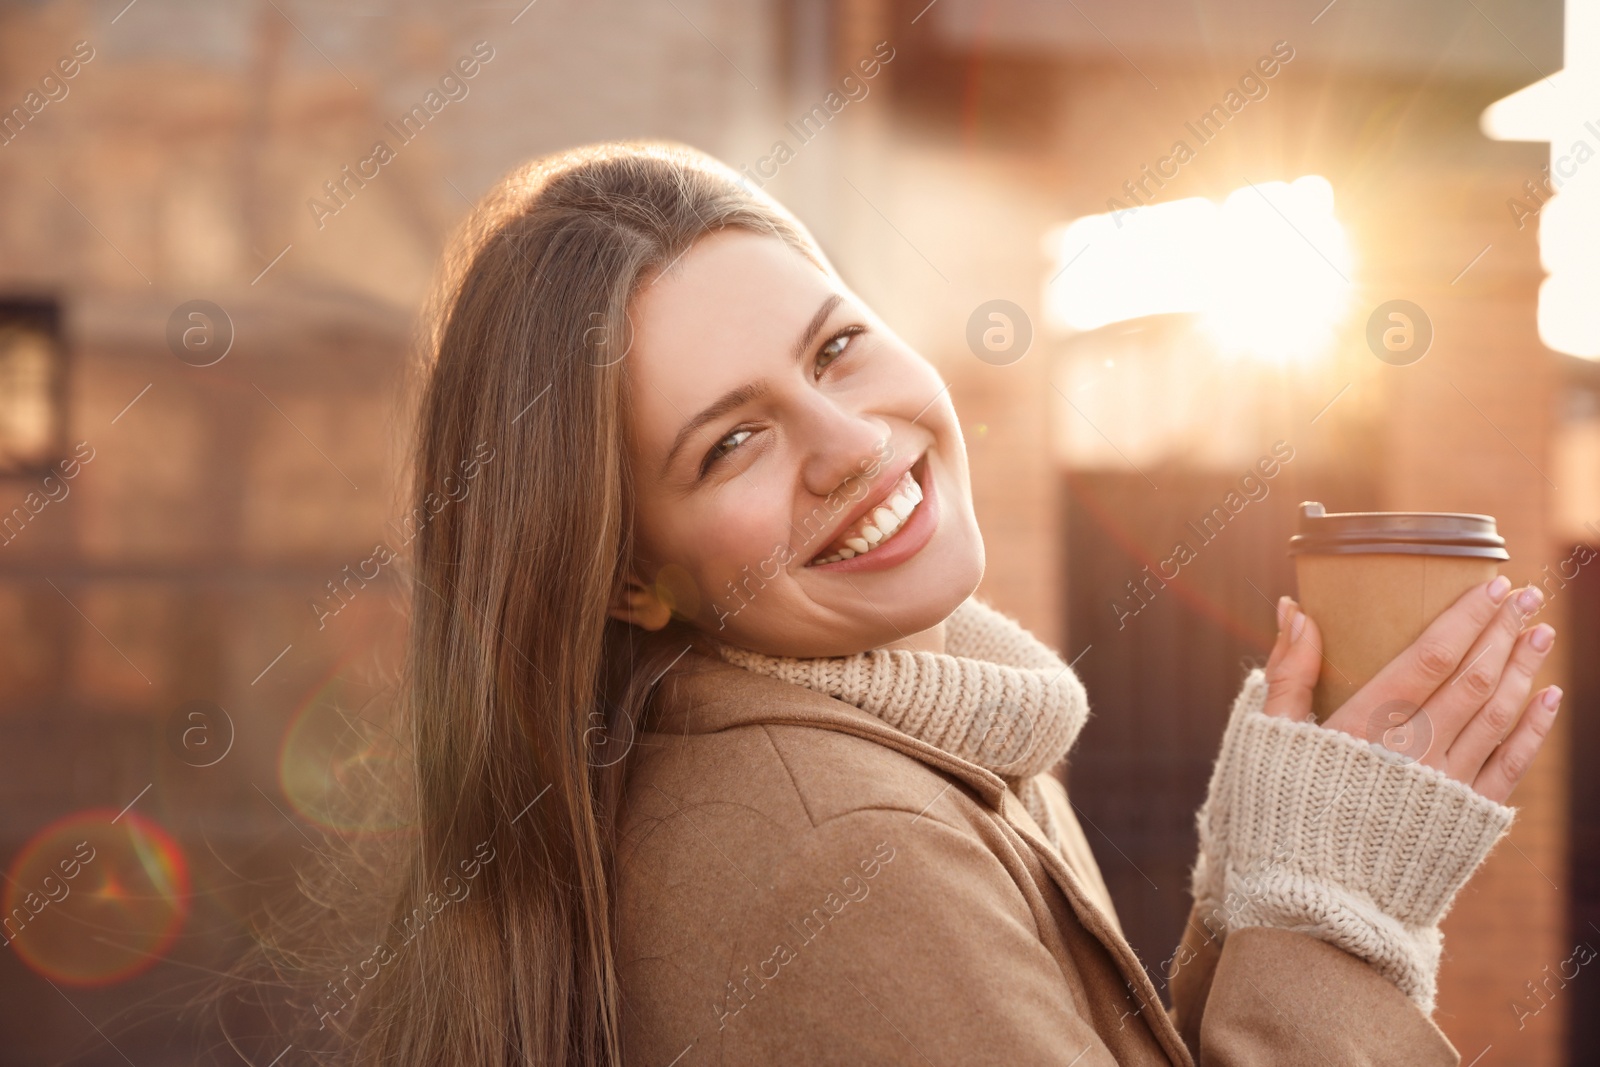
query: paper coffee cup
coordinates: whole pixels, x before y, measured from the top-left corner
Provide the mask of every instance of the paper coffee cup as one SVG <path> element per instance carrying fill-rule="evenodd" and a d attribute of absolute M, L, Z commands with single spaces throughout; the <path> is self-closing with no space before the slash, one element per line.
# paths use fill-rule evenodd
<path fill-rule="evenodd" d="M 1321 633 L 1323 662 L 1313 697 L 1313 713 L 1322 722 L 1421 634 L 1429 623 L 1471 586 L 1491 580 L 1509 556 L 1492 515 L 1410 512 L 1327 513 L 1320 502 L 1301 503 L 1298 533 L 1290 538 L 1289 553 L 1295 557 L 1300 606 L 1317 624 Z"/>

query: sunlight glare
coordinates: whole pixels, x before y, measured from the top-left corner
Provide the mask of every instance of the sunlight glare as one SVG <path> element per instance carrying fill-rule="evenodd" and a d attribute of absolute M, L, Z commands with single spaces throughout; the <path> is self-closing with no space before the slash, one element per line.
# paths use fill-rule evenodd
<path fill-rule="evenodd" d="M 1054 324 L 1083 332 L 1145 315 L 1193 312 L 1225 356 L 1245 355 L 1277 363 L 1310 359 L 1330 349 L 1352 301 L 1353 254 L 1346 232 L 1334 214 L 1333 189 L 1324 177 L 1309 174 L 1289 182 L 1263 182 L 1238 188 L 1220 204 L 1204 198 L 1190 198 L 1126 211 L 1082 217 L 1047 234 L 1046 247 L 1055 260 L 1043 299 L 1047 315 Z"/>

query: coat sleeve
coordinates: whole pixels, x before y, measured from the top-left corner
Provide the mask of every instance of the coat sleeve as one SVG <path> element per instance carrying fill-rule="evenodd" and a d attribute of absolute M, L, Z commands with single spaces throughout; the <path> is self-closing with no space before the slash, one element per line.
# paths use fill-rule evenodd
<path fill-rule="evenodd" d="M 1267 927 L 1244 927 L 1220 941 L 1207 934 L 1198 911 L 1192 913 L 1179 947 L 1170 984 L 1173 1020 L 1200 1067 L 1280 1067 L 1287 1064 L 1385 1065 L 1402 1063 L 1412 1067 L 1458 1067 L 1460 1055 L 1431 1018 L 1366 962 L 1310 934 Z"/>
<path fill-rule="evenodd" d="M 1243 1067 L 1288 1062 L 1392 1063 L 1455 1065 L 1460 1057 L 1431 1019 L 1442 941 L 1438 925 L 1461 887 L 1507 830 L 1515 812 L 1434 770 L 1332 729 L 1264 715 L 1265 677 L 1252 671 L 1234 706 L 1198 823 L 1200 846 L 1191 884 L 1195 902 L 1170 974 L 1174 1020 L 1202 1067 Z"/>

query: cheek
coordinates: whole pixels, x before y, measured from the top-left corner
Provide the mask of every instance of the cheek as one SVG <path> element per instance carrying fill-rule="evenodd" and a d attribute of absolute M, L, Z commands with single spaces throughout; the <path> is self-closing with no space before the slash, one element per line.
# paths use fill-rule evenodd
<path fill-rule="evenodd" d="M 783 549 L 790 543 L 788 502 L 760 496 L 754 492 L 739 494 L 726 485 L 717 500 L 703 507 L 685 504 L 663 509 L 650 537 L 640 539 L 656 547 L 658 563 L 674 563 L 684 568 L 708 596 L 715 598 L 730 582 L 744 579 L 746 566 L 751 574 L 762 573 L 771 578 L 783 561 Z"/>
<path fill-rule="evenodd" d="M 690 549 L 696 553 L 700 570 L 710 578 L 726 578 L 737 574 L 747 565 L 753 568 L 772 554 L 778 543 L 777 535 L 786 528 L 782 516 L 769 506 L 764 507 L 747 505 L 717 509 L 690 533 L 693 543 Z"/>

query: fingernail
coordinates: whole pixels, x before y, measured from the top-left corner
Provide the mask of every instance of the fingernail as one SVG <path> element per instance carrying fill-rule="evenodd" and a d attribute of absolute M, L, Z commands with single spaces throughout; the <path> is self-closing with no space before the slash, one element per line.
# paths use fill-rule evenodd
<path fill-rule="evenodd" d="M 1511 580 L 1502 575 L 1496 577 L 1490 584 L 1487 591 L 1491 599 L 1498 604 L 1511 589 Z"/>
<path fill-rule="evenodd" d="M 1276 613 L 1277 625 L 1280 632 L 1284 629 L 1285 621 L 1285 616 L 1290 603 L 1290 598 L 1287 595 L 1281 596 L 1276 606 Z"/>
<path fill-rule="evenodd" d="M 1542 701 L 1546 708 L 1553 712 L 1557 709 L 1564 694 L 1560 687 L 1552 686 L 1547 690 L 1542 699 Z"/>
<path fill-rule="evenodd" d="M 1530 632 L 1529 643 L 1537 651 L 1546 652 L 1552 647 L 1555 634 L 1554 629 L 1547 624 L 1541 623 Z"/>
<path fill-rule="evenodd" d="M 1296 609 L 1290 627 L 1290 635 L 1291 643 L 1297 642 L 1302 636 L 1304 629 L 1306 617 L 1304 613 Z"/>
<path fill-rule="evenodd" d="M 1538 609 L 1543 602 L 1543 594 L 1537 587 L 1529 585 L 1519 592 L 1516 599 L 1516 605 L 1524 614 L 1530 614 Z"/>

